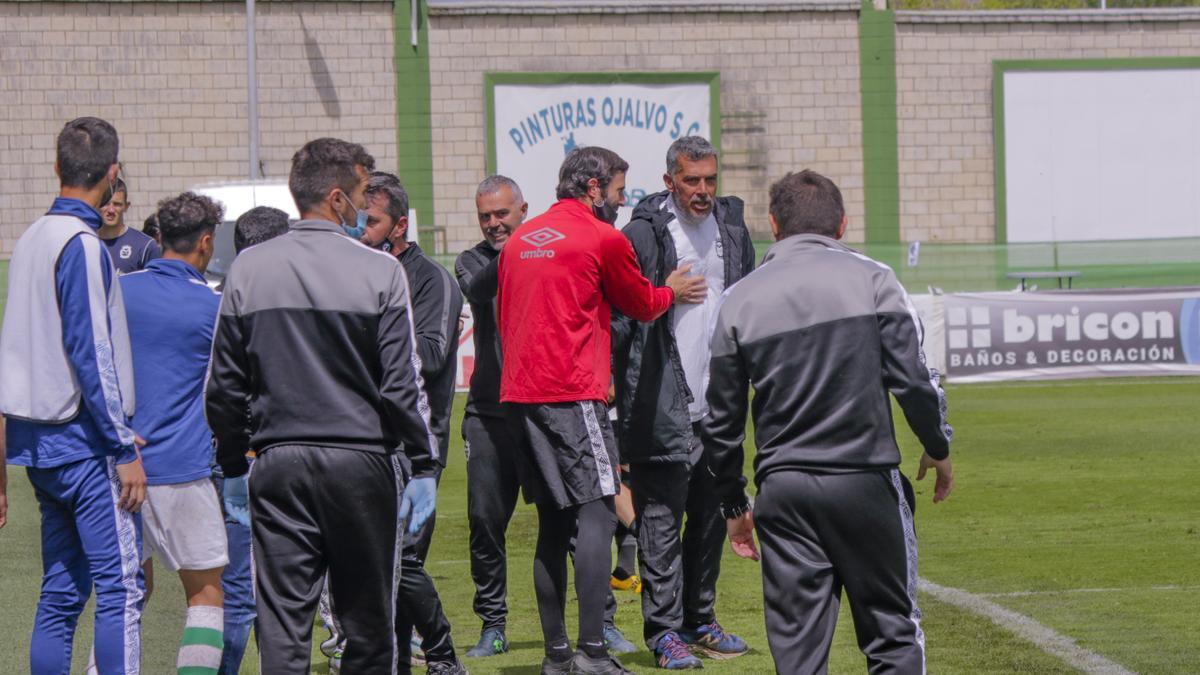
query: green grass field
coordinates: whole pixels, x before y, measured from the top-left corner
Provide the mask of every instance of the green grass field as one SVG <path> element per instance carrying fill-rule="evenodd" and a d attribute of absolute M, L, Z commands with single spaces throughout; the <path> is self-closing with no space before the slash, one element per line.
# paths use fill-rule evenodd
<path fill-rule="evenodd" d="M 940 585 L 965 590 L 1026 616 L 1131 671 L 1149 673 L 1194 673 L 1200 658 L 1200 493 L 1197 489 L 1196 411 L 1200 409 L 1200 379 L 1173 378 L 1149 380 L 1102 380 L 1021 385 L 978 385 L 950 387 L 951 421 L 955 427 L 956 492 L 947 503 L 932 505 L 929 484 L 917 484 L 922 577 Z M 921 597 L 931 673 L 1068 673 L 1074 668 L 982 617 L 925 595 Z M 10 524 L 0 532 L 0 599 L 0 671 L 23 671 L 40 575 L 38 517 L 31 490 L 21 469 L 10 469 Z M 461 441 L 456 439 L 439 499 L 438 528 L 429 563 L 463 653 L 479 635 L 471 609 L 472 585 L 469 577 L 464 464 Z M 536 674 L 542 651 L 530 576 L 537 517 L 530 507 L 521 506 L 510 527 L 510 654 L 486 660 L 466 660 L 472 674 Z M 707 671 L 721 673 L 772 673 L 764 632 L 758 565 L 726 554 L 717 608 L 723 625 L 747 638 L 753 652 L 732 662 L 705 662 Z M 172 673 L 183 603 L 178 581 L 161 572 L 144 621 L 144 673 Z M 851 673 L 865 670 L 845 605 L 831 655 L 831 672 Z M 619 592 L 618 624 L 637 642 L 641 626 L 637 595 Z M 91 621 L 86 611 L 76 644 L 76 673 L 88 643 Z M 914 440 L 902 430 L 906 472 L 913 472 L 918 454 Z M 637 671 L 651 671 L 653 658 L 645 649 L 624 660 Z M 314 649 L 314 673 L 327 671 Z"/>

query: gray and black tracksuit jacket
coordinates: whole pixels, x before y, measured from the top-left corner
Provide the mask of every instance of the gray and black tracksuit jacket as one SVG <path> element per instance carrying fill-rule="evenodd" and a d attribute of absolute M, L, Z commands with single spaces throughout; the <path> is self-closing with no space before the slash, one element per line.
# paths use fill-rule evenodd
<path fill-rule="evenodd" d="M 458 322 L 462 311 L 463 297 L 455 281 L 444 267 L 424 254 L 418 245 L 412 244 L 396 257 L 404 268 L 409 286 L 417 353 L 421 362 L 421 372 L 430 406 L 430 424 L 439 444 L 438 462 L 444 467 L 449 446 L 450 422 L 457 370 Z"/>
<path fill-rule="evenodd" d="M 420 374 L 421 364 L 414 335 L 409 283 L 400 264 L 389 254 L 371 249 L 345 236 L 334 222 L 302 219 L 281 236 L 241 252 L 226 277 L 206 391 L 206 417 L 218 441 L 217 460 L 229 478 L 247 473 L 246 449 L 260 452 L 280 445 L 309 445 L 388 454 L 403 444 L 416 478 L 435 474 L 440 446 L 428 423 L 429 407 Z"/>
<path fill-rule="evenodd" d="M 888 393 L 895 395 L 913 431 L 931 458 L 946 458 L 953 432 L 946 420 L 946 403 L 936 372 L 927 367 L 922 349 L 922 325 L 910 299 L 891 269 L 823 235 L 791 235 L 770 248 L 762 266 L 726 292 L 713 335 L 708 398 L 710 410 L 701 427 L 722 502 L 728 509 L 745 503 L 743 469 L 748 386 L 755 385 L 753 407 L 757 448 L 755 481 L 759 486 L 767 475 L 782 470 L 846 473 L 896 468 L 900 461 Z"/>
<path fill-rule="evenodd" d="M 613 369 L 619 417 L 617 436 L 623 462 L 654 461 L 687 462 L 693 442 L 693 429 L 688 408 L 694 397 L 704 396 L 704 392 L 691 392 L 687 384 L 673 330 L 675 306 L 651 323 L 639 323 L 613 310 Z M 669 194 L 664 190 L 640 201 L 623 232 L 633 245 L 642 272 L 655 286 L 664 286 L 667 277 L 678 267 L 676 248 L 668 224 L 674 217 L 664 206 Z M 755 254 L 750 234 L 744 222 L 744 203 L 737 197 L 719 197 L 714 208 L 723 255 L 725 288 L 731 287 L 754 269 Z"/>

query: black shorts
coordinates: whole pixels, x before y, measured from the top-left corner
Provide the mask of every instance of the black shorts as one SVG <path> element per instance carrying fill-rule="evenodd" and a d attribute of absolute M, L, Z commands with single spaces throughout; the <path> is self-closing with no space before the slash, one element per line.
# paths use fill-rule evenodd
<path fill-rule="evenodd" d="M 514 432 L 521 440 L 524 469 L 519 472 L 526 501 L 555 507 L 561 509 L 584 504 L 617 494 L 620 484 L 616 443 L 605 405 L 597 401 L 534 404 L 509 404 L 508 409 Z"/>

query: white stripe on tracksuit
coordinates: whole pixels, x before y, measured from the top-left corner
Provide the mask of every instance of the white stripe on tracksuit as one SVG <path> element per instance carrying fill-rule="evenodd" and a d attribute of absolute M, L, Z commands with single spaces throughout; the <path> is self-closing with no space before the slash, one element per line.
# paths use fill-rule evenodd
<path fill-rule="evenodd" d="M 610 459 L 600 427 L 593 402 L 581 400 L 580 405 L 582 409 L 590 447 L 597 471 L 602 495 L 607 496 L 615 495 L 617 491 Z"/>
<path fill-rule="evenodd" d="M 121 482 L 116 470 L 116 459 L 110 456 L 106 461 L 113 507 L 114 526 L 116 530 L 121 562 L 122 583 L 126 591 L 123 628 L 125 671 L 125 675 L 137 675 L 140 671 L 140 630 L 142 594 L 137 585 L 137 575 L 141 567 L 137 539 L 136 523 L 133 515 L 119 506 L 121 490 Z"/>
<path fill-rule="evenodd" d="M 101 261 L 106 259 L 103 255 L 99 238 L 82 235 L 79 240 L 83 247 L 86 267 L 90 317 L 98 375 L 105 405 L 105 411 L 123 446 L 134 446 L 134 434 L 127 424 L 118 382 L 112 342 L 109 312 L 109 293 L 121 293 L 114 272 L 111 281 L 114 288 L 106 293 Z"/>
<path fill-rule="evenodd" d="M 900 520 L 903 528 L 907 566 L 906 588 L 911 607 L 910 618 L 914 626 L 914 636 L 921 653 L 922 675 L 926 672 L 926 657 L 925 638 L 921 625 L 921 614 L 917 602 L 918 570 L 918 549 L 912 512 L 904 491 L 900 472 L 897 468 L 889 471 L 891 484 L 897 495 Z"/>

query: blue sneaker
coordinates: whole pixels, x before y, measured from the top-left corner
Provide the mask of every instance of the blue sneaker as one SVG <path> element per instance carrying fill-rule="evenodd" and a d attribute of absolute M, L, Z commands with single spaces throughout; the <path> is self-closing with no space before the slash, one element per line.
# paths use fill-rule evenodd
<path fill-rule="evenodd" d="M 637 651 L 637 646 L 626 638 L 620 630 L 611 624 L 605 624 L 603 631 L 603 636 L 607 647 L 612 653 L 621 654 L 631 653 Z"/>
<path fill-rule="evenodd" d="M 493 627 L 484 630 L 477 644 L 466 653 L 467 657 L 487 657 L 502 654 L 508 651 L 508 642 L 503 628 Z"/>
<path fill-rule="evenodd" d="M 693 655 L 686 644 L 682 641 L 677 633 L 673 631 L 667 633 L 660 638 L 656 645 L 655 652 L 657 663 L 660 668 L 671 670 L 696 669 L 702 669 L 703 665 L 699 658 Z"/>
<path fill-rule="evenodd" d="M 733 658 L 748 652 L 748 647 L 743 639 L 733 634 L 727 633 L 715 620 L 708 624 L 691 629 L 685 629 L 678 632 L 679 638 L 695 651 L 699 651 L 710 658 L 721 660 Z"/>

